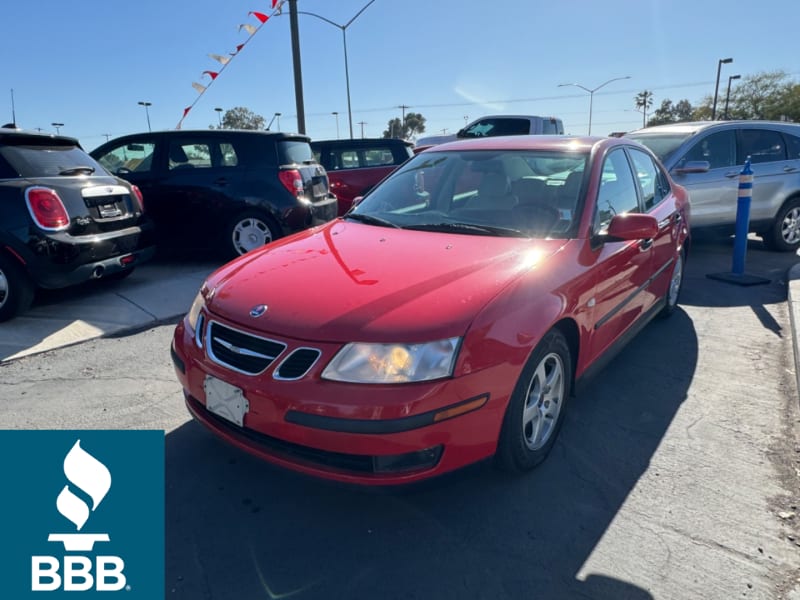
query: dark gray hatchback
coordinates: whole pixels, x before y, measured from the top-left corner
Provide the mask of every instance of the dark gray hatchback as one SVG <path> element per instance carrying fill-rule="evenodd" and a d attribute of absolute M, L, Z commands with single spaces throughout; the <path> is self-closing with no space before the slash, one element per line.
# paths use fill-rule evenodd
<path fill-rule="evenodd" d="M 142 191 L 148 214 L 155 224 L 160 246 L 206 248 L 213 246 L 220 249 L 228 256 L 237 256 L 283 236 L 335 218 L 337 214 L 337 199 L 330 193 L 326 170 L 315 160 L 306 135 L 257 131 L 220 129 L 191 131 L 180 130 L 135 134 L 111 140 L 92 151 L 91 155 L 109 171 L 137 185 Z"/>

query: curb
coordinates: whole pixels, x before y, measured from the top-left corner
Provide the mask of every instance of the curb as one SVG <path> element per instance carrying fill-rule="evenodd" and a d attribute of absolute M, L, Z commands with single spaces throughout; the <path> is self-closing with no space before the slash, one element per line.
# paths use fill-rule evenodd
<path fill-rule="evenodd" d="M 798 389 L 800 389 L 800 286 L 800 264 L 791 267 L 788 272 L 787 277 L 787 285 L 788 289 L 787 298 L 791 329 L 793 352 L 795 376 L 797 381 Z"/>

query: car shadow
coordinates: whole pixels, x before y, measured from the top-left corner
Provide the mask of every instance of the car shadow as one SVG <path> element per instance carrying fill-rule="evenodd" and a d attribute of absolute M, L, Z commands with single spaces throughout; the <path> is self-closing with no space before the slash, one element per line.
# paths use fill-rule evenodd
<path fill-rule="evenodd" d="M 680 308 L 670 319 L 653 321 L 572 399 L 561 434 L 548 459 L 533 472 L 521 475 L 504 474 L 484 463 L 415 487 L 375 491 L 318 481 L 274 468 L 220 441 L 192 421 L 166 435 L 166 593 L 171 599 L 226 598 L 536 598 L 651 599 L 645 581 L 633 581 L 586 565 L 641 478 L 651 467 L 651 460 L 685 398 L 697 364 L 698 343 L 692 319 Z"/>

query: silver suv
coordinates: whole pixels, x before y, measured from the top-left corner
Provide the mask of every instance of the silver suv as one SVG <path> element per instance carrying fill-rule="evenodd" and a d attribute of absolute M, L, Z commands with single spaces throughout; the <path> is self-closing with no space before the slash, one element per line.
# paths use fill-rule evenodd
<path fill-rule="evenodd" d="M 800 248 L 800 124 L 764 121 L 707 121 L 661 125 L 638 130 L 625 135 L 650 148 L 661 160 L 676 182 L 689 190 L 692 209 L 692 228 L 720 228 L 732 233 L 736 222 L 739 174 L 749 155 L 754 176 L 749 228 L 761 236 L 766 246 L 778 251 L 794 251 Z"/>

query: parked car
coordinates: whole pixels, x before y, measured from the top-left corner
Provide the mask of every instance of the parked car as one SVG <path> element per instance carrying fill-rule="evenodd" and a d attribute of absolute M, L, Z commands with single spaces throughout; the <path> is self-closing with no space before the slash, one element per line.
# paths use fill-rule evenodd
<path fill-rule="evenodd" d="M 564 135 L 564 129 L 562 120 L 555 117 L 546 117 L 527 115 L 490 115 L 476 119 L 454 134 L 419 138 L 416 143 L 414 152 L 418 153 L 432 146 L 459 139 L 513 135 Z"/>
<path fill-rule="evenodd" d="M 20 129 L 2 128 L 0 132 L 0 321 L 5 321 L 26 310 L 32 302 L 36 287 L 61 288 L 98 278 L 122 279 L 153 254 L 152 226 L 144 215 L 141 193 L 137 187 L 110 175 L 83 150 L 77 140 L 69 137 L 29 132 Z"/>
<path fill-rule="evenodd" d="M 561 135 L 565 133 L 562 120 L 555 117 L 546 117 L 526 115 L 488 115 L 480 118 L 470 123 L 456 133 L 456 138 L 468 138 L 513 135 Z"/>
<path fill-rule="evenodd" d="M 337 213 L 336 197 L 329 193 L 326 171 L 315 161 L 307 136 L 262 131 L 221 129 L 196 131 L 178 130 L 129 135 L 112 140 L 90 152 L 109 171 L 134 183 L 141 189 L 150 215 L 155 224 L 160 244 L 171 246 L 217 247 L 230 256 L 237 256 L 286 235 L 335 218 Z"/>
<path fill-rule="evenodd" d="M 404 140 L 391 138 L 378 138 L 374 139 L 348 139 L 312 141 L 311 145 L 315 158 L 327 171 L 332 192 L 338 197 L 338 214 L 342 215 L 348 211 L 356 197 L 365 195 L 380 181 L 413 155 L 411 143 Z"/>
<path fill-rule="evenodd" d="M 429 478 L 493 456 L 504 469 L 528 471 L 543 460 L 555 442 L 576 379 L 584 377 L 656 315 L 669 315 L 676 309 L 688 250 L 690 213 L 686 190 L 672 182 L 649 149 L 627 139 L 518 136 L 454 142 L 418 154 L 389 176 L 344 217 L 322 227 L 291 236 L 221 267 L 206 280 L 184 320 L 176 328 L 170 353 L 191 415 L 223 439 L 272 463 L 319 477 L 361 484 L 401 484 Z"/>
<path fill-rule="evenodd" d="M 707 121 L 701 122 L 669 124 L 642 129 L 626 134 L 627 138 L 640 142 L 651 149 L 660 158 L 675 180 L 688 189 L 692 201 L 693 227 L 715 229 L 732 234 L 736 224 L 739 176 L 746 159 L 750 157 L 754 174 L 750 212 L 749 230 L 761 236 L 766 246 L 777 251 L 796 251 L 800 246 L 800 124 L 762 121 Z"/>

